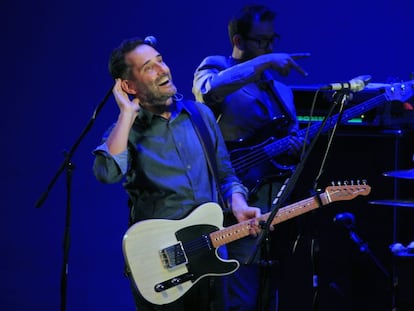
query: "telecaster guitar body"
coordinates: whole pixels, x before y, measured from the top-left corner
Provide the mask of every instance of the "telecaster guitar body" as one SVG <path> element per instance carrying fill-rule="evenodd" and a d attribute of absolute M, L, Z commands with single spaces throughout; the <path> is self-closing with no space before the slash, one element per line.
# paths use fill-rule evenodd
<path fill-rule="evenodd" d="M 223 222 L 223 211 L 217 203 L 207 203 L 200 206 L 187 217 L 181 220 L 166 220 L 160 219 L 141 221 L 138 226 L 132 226 L 124 236 L 123 245 L 124 254 L 128 254 L 126 260 L 138 289 L 145 299 L 155 304 L 164 304 L 172 302 L 179 298 L 204 276 L 225 275 L 234 272 L 240 266 L 237 260 L 223 260 L 217 253 L 218 249 L 211 245 L 209 234 L 220 229 Z"/>
<path fill-rule="evenodd" d="M 218 253 L 219 247 L 226 244 L 248 236 L 252 227 L 252 221 L 245 221 L 222 229 L 223 213 L 221 208 L 217 203 L 210 202 L 197 207 L 190 215 L 180 220 L 174 220 L 152 219 L 139 222 L 130 227 L 124 236 L 123 243 L 123 250 L 125 259 L 138 290 L 145 299 L 154 304 L 161 305 L 170 303 L 181 297 L 195 284 L 202 278 L 208 276 L 221 276 L 233 273 L 239 266 L 239 261 L 232 259 L 228 260 L 220 257 Z M 367 195 L 370 191 L 370 187 L 365 184 L 361 185 L 329 186 L 325 192 L 301 201 L 279 209 L 277 214 L 272 222 L 272 226 L 332 202 L 342 200 L 349 200 L 359 195 Z M 256 221 L 266 221 L 269 216 L 268 212 Z"/>

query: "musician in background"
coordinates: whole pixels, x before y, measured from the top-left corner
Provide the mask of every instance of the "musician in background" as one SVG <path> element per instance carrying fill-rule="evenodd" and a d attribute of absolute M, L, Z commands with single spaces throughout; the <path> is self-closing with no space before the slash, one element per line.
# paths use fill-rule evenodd
<path fill-rule="evenodd" d="M 303 146 L 303 139 L 297 136 L 298 124 L 291 88 L 275 80 L 279 75 L 286 76 L 293 69 L 306 76 L 307 74 L 295 60 L 309 56 L 309 53 L 290 54 L 272 52 L 279 37 L 274 28 L 275 13 L 262 5 L 250 5 L 241 9 L 228 23 L 228 33 L 232 47 L 232 56 L 209 56 L 204 59 L 195 71 L 193 85 L 193 93 L 197 101 L 207 104 L 215 113 L 221 130 L 230 152 L 234 151 L 235 142 L 247 142 L 257 137 L 263 137 L 264 125 L 271 129 L 267 137 L 290 136 L 287 155 L 293 163 L 297 163 L 299 154 Z M 274 305 L 270 309 L 274 310 L 276 288 L 261 288 L 259 284 L 261 279 L 260 272 L 268 274 L 268 269 L 261 269 L 260 265 L 270 252 L 258 252 L 254 264 L 248 264 L 247 260 L 254 249 L 255 239 L 251 238 L 236 241 L 228 245 L 229 257 L 237 259 L 243 263 L 247 263 L 230 276 L 229 282 L 230 286 L 231 310 L 268 310 L 267 305 Z M 285 179 L 284 174 L 280 174 L 269 161 L 269 168 L 258 173 L 253 173 L 255 186 L 249 188 L 252 194 L 249 204 L 260 207 L 263 213 L 268 212 L 272 201 L 277 195 Z M 259 299 L 259 293 L 272 293 L 273 299 Z M 239 159 L 237 165 L 231 156 L 236 173 L 238 164 L 245 165 L 248 160 Z M 251 182 L 239 176 L 244 184 L 247 185 Z"/>
<path fill-rule="evenodd" d="M 94 150 L 95 158 L 93 169 L 96 178 L 102 183 L 112 183 L 124 181 L 124 187 L 129 196 L 130 224 L 149 219 L 181 219 L 189 215 L 197 206 L 210 201 L 219 202 L 218 188 L 236 220 L 243 221 L 260 216 L 260 209 L 246 205 L 246 189 L 235 175 L 222 137 L 211 110 L 205 105 L 182 99 L 178 94 L 169 69 L 161 55 L 154 47 L 152 41 L 134 38 L 126 40 L 112 52 L 109 63 L 109 70 L 115 82 L 113 92 L 119 111 L 116 122 L 108 131 L 101 144 Z M 226 310 L 224 277 L 205 277 L 194 285 L 184 296 L 173 302 L 162 306 L 151 304 L 142 297 L 131 281 L 137 310 L 194 310 L 194 305 L 199 310 Z M 210 174 L 203 148 L 190 118 L 190 105 L 199 110 L 202 119 L 206 124 L 214 146 L 213 155 L 217 161 L 218 185 Z M 220 254 L 225 257 L 225 248 L 220 247 Z M 257 234 L 257 226 L 252 229 L 252 234 Z"/>

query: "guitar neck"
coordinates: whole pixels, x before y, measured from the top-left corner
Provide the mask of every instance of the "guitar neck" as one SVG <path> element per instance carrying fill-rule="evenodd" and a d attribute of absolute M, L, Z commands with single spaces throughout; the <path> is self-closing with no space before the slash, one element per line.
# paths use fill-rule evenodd
<path fill-rule="evenodd" d="M 279 209 L 271 224 L 274 225 L 278 224 L 318 208 L 320 204 L 325 205 L 331 202 L 328 193 L 324 191 L 324 193 L 319 194 L 319 199 L 315 196 L 303 200 Z M 240 223 L 239 223 L 214 232 L 210 234 L 210 238 L 214 247 L 216 248 L 222 245 L 224 245 L 242 238 L 248 236 L 252 227 L 252 221 L 245 221 Z M 270 215 L 270 212 L 255 220 L 257 221 L 266 221 Z"/>
<path fill-rule="evenodd" d="M 355 117 L 365 112 L 374 108 L 387 101 L 385 94 L 381 94 L 365 102 L 348 109 L 344 110 L 342 116 L 341 121 L 346 121 Z M 290 146 L 288 142 L 290 138 L 288 136 L 283 138 L 275 141 L 263 147 L 265 153 L 270 157 L 275 157 L 280 155 L 286 152 Z M 316 134 L 319 130 L 321 122 L 317 122 L 308 129 L 303 129 L 298 132 L 299 136 L 304 137 L 308 131 L 308 139 L 312 139 Z M 339 118 L 339 114 L 336 114 L 328 119 L 323 129 L 322 128 L 322 133 L 326 132 L 330 129 L 334 127 Z"/>
<path fill-rule="evenodd" d="M 384 93 L 377 96 L 367 101 L 348 109 L 344 110 L 342 114 L 341 121 L 343 122 L 351 119 L 360 115 L 365 112 L 370 110 L 386 102 L 387 98 Z M 339 118 L 339 114 L 337 114 L 328 119 L 322 131 L 324 133 L 331 129 L 337 123 Z M 320 121 L 311 126 L 309 130 L 309 134 L 310 138 L 314 137 L 318 131 L 320 126 Z M 308 129 L 303 129 L 300 131 L 300 135 L 305 135 L 307 130 Z"/>

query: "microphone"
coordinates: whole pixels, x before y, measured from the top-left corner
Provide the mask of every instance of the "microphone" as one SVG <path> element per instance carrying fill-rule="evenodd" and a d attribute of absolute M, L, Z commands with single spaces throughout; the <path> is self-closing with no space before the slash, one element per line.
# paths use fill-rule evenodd
<path fill-rule="evenodd" d="M 349 235 L 352 241 L 358 246 L 360 251 L 363 253 L 368 252 L 369 250 L 367 243 L 360 237 L 358 236 L 354 230 L 355 228 L 355 217 L 352 213 L 344 212 L 346 213 L 341 213 L 336 215 L 334 218 L 334 223 L 336 223 L 342 225 L 349 231 Z"/>
<path fill-rule="evenodd" d="M 336 215 L 334 218 L 334 223 L 338 223 L 338 224 L 342 225 L 348 229 L 353 229 L 355 226 L 355 217 L 352 213 L 344 212 L 346 213 L 341 213 Z"/>
<path fill-rule="evenodd" d="M 362 75 L 355 78 L 354 78 L 348 82 L 338 83 L 334 83 L 322 86 L 320 89 L 323 90 L 332 90 L 337 91 L 345 89 L 355 92 L 357 92 L 363 90 L 367 84 L 371 81 L 372 77 L 369 75 Z"/>
<path fill-rule="evenodd" d="M 144 43 L 149 45 L 153 47 L 155 47 L 157 44 L 157 39 L 153 36 L 147 36 L 146 38 L 145 36 Z"/>
<path fill-rule="evenodd" d="M 367 242 L 365 241 L 354 231 L 355 227 L 355 216 L 351 213 L 346 212 L 338 214 L 334 217 L 334 222 L 345 226 L 348 231 L 350 239 L 356 244 L 360 252 L 363 253 L 368 254 L 375 263 L 379 269 L 383 272 L 385 276 L 389 277 L 390 275 L 389 273 L 381 263 L 378 258 L 376 258 L 370 249 Z"/>

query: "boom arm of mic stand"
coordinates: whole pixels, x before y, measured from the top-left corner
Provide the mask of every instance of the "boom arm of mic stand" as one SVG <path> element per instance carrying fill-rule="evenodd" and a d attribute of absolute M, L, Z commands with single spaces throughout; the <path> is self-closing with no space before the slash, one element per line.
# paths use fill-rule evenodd
<path fill-rule="evenodd" d="M 70 165 L 70 161 L 74 153 L 81 142 L 91 128 L 97 116 L 112 93 L 112 90 L 115 84 L 113 84 L 105 96 L 103 100 L 99 103 L 94 112 L 90 120 L 81 133 L 79 137 L 72 147 L 71 147 L 69 151 L 65 153 L 65 158 L 61 165 L 48 185 L 47 188 L 37 201 L 36 200 L 35 207 L 40 208 L 43 204 L 58 178 L 66 167 Z"/>

